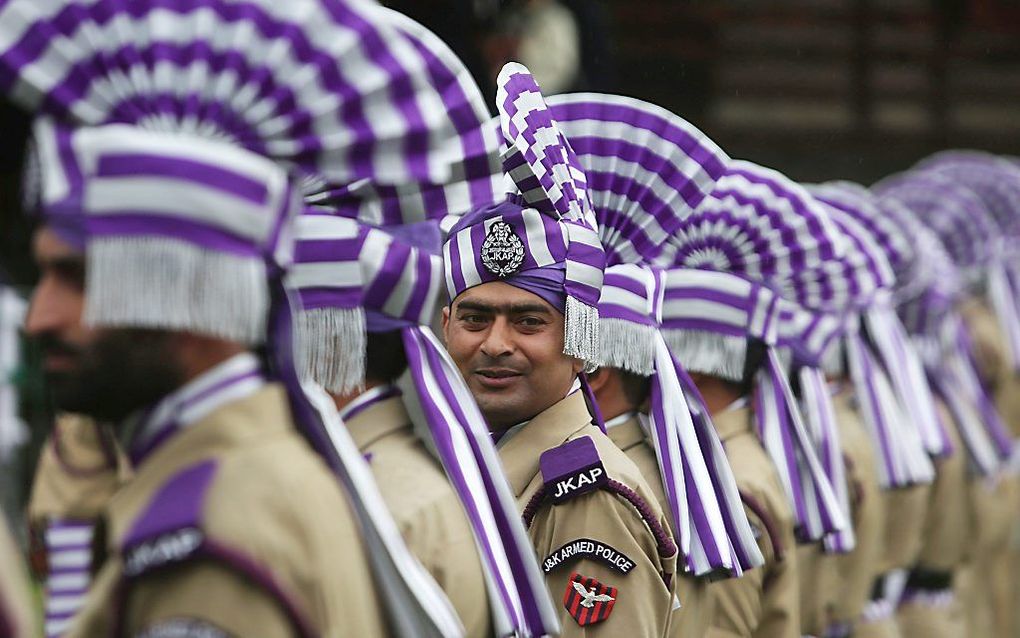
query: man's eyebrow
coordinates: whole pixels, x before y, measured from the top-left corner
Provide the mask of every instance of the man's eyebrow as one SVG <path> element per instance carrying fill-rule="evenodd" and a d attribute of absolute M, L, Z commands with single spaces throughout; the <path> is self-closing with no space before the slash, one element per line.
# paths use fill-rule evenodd
<path fill-rule="evenodd" d="M 37 259 L 38 267 L 51 269 L 66 272 L 72 272 L 84 269 L 85 265 L 84 257 L 79 255 L 59 255 L 57 256 Z"/>
<path fill-rule="evenodd" d="M 532 303 L 491 304 L 479 301 L 465 300 L 457 303 L 457 311 L 466 310 L 496 314 L 522 314 L 526 313 L 550 315 L 550 309 L 542 304 Z"/>

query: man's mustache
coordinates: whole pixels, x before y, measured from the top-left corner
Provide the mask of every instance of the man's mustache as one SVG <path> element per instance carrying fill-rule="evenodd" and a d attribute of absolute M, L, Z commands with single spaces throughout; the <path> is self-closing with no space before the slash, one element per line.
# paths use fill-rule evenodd
<path fill-rule="evenodd" d="M 49 334 L 44 334 L 37 337 L 36 341 L 44 355 L 60 355 L 77 356 L 81 354 L 83 349 L 59 338 L 55 335 Z"/>

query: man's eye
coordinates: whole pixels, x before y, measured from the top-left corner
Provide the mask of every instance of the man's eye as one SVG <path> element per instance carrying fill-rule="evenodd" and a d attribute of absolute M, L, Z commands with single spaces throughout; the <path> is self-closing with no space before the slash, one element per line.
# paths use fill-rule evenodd
<path fill-rule="evenodd" d="M 518 324 L 530 328 L 534 328 L 541 327 L 545 322 L 541 319 L 537 317 L 523 317 L 518 320 Z"/>
<path fill-rule="evenodd" d="M 487 323 L 487 318 L 482 315 L 465 315 L 461 317 L 461 321 L 468 324 L 473 325 L 482 325 Z"/>

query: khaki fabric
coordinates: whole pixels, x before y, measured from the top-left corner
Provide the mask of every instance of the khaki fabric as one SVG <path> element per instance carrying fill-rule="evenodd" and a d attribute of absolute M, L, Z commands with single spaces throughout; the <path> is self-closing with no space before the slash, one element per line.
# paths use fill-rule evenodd
<path fill-rule="evenodd" d="M 872 621 L 863 621 L 857 624 L 854 630 L 853 638 L 901 638 L 903 635 L 896 617 L 892 616 L 890 617 Z"/>
<path fill-rule="evenodd" d="M 75 415 L 62 415 L 54 425 L 54 432 L 45 443 L 37 465 L 28 506 L 28 514 L 31 525 L 40 525 L 51 519 L 68 519 L 88 521 L 96 518 L 116 491 L 130 476 L 129 464 L 114 442 L 114 438 L 107 426 L 100 425 L 88 418 Z"/>
<path fill-rule="evenodd" d="M 903 638 L 968 638 L 971 634 L 967 633 L 966 616 L 958 598 L 950 603 L 937 605 L 928 605 L 921 602 L 908 601 L 900 605 L 897 610 L 896 617 Z"/>
<path fill-rule="evenodd" d="M 834 618 L 834 608 L 840 595 L 837 588 L 840 584 L 835 570 L 839 556 L 825 553 L 820 543 L 797 545 L 797 569 L 799 581 L 800 609 L 800 625 L 802 634 L 821 637 Z"/>
<path fill-rule="evenodd" d="M 677 555 L 660 556 L 653 532 L 634 506 L 615 493 L 600 489 L 567 500 L 557 505 L 546 499 L 539 507 L 528 532 L 540 560 L 565 544 L 577 539 L 590 539 L 607 544 L 633 561 L 633 569 L 624 574 L 592 559 L 577 557 L 551 570 L 545 578 L 554 602 L 559 610 L 563 636 L 614 636 L 651 637 L 667 635 L 673 607 L 674 591 L 665 581 L 675 582 Z M 576 392 L 538 415 L 523 427 L 500 442 L 499 453 L 519 506 L 523 512 L 544 483 L 539 464 L 541 454 L 566 442 L 589 436 L 594 442 L 608 477 L 633 490 L 645 503 L 657 525 L 668 535 L 668 522 L 649 485 L 629 458 L 593 425 L 582 393 Z M 572 571 L 618 589 L 616 601 L 609 617 L 602 622 L 582 627 L 570 616 L 563 603 Z"/>
<path fill-rule="evenodd" d="M 921 551 L 924 531 L 930 499 L 931 484 L 910 486 L 883 491 L 886 513 L 886 524 L 884 532 L 885 545 L 880 567 L 881 573 L 900 568 L 908 568 L 916 564 Z"/>
<path fill-rule="evenodd" d="M 966 556 L 967 546 L 972 540 L 972 524 L 968 499 L 970 495 L 967 452 L 960 437 L 958 428 L 947 407 L 939 400 L 937 407 L 956 452 L 947 458 L 935 460 L 936 477 L 931 489 L 927 520 L 924 527 L 922 548 L 918 560 L 918 566 L 929 570 L 951 571 L 958 567 Z"/>
<path fill-rule="evenodd" d="M 249 576 L 201 560 L 190 560 L 132 581 L 124 600 L 124 631 L 130 636 L 150 630 L 154 636 L 162 623 L 197 621 L 210 624 L 233 636 L 293 636 L 280 600 L 286 598 L 317 636 L 385 636 L 384 621 L 353 512 L 336 479 L 295 430 L 283 387 L 272 383 L 251 396 L 223 406 L 168 440 L 138 467 L 133 478 L 118 491 L 105 510 L 108 561 L 103 565 L 86 603 L 69 635 L 79 637 L 108 635 L 114 618 L 117 587 L 123 582 L 119 546 L 160 488 L 185 468 L 213 459 L 217 466 L 203 502 L 201 524 L 205 539 L 250 562 L 276 585 L 280 595 L 270 595 Z"/>
<path fill-rule="evenodd" d="M 1013 636 L 1017 634 L 1016 628 L 1015 609 L 1020 607 L 1020 590 L 1013 567 L 1018 563 L 1016 541 L 1003 540 L 999 542 L 1001 533 L 1015 537 L 1018 533 L 1019 487 L 1015 477 L 1007 477 L 1008 484 L 997 487 L 998 502 L 1003 510 L 999 515 L 987 510 L 994 505 L 988 502 L 982 510 L 985 516 L 982 521 L 991 520 L 993 529 L 982 531 L 985 537 L 980 544 L 987 549 L 977 559 L 977 569 L 986 576 L 975 589 L 982 590 L 987 597 L 991 610 L 996 636 Z M 1014 436 L 1020 436 L 1020 376 L 1008 365 L 1006 340 L 993 311 L 986 301 L 975 298 L 963 305 L 961 312 L 967 324 L 975 351 L 975 358 L 981 375 L 992 391 L 996 407 Z"/>
<path fill-rule="evenodd" d="M 375 404 L 345 422 L 359 450 L 366 455 L 380 491 L 410 550 L 427 569 L 447 595 L 465 627 L 467 636 L 491 636 L 490 612 L 484 575 L 473 533 L 463 506 L 441 467 L 414 433 L 411 420 L 400 397 L 394 397 Z"/>
<path fill-rule="evenodd" d="M 879 483 L 878 459 L 857 407 L 852 390 L 846 388 L 832 398 L 842 447 L 847 463 L 847 476 L 850 489 L 851 516 L 856 542 L 855 547 L 851 552 L 833 557 L 834 589 L 837 593 L 832 610 L 832 621 L 840 623 L 853 623 L 859 618 L 870 598 L 874 581 L 880 572 L 885 536 L 885 502 Z"/>
<path fill-rule="evenodd" d="M 37 618 L 34 612 L 34 608 L 27 571 L 27 566 L 13 538 L 9 532 L 4 514 L 0 510 L 0 635 L 11 638 L 32 638 L 38 635 Z"/>
<path fill-rule="evenodd" d="M 750 410 L 743 408 L 713 415 L 713 420 L 718 431 L 752 525 L 759 534 L 758 543 L 766 562 L 762 568 L 750 570 L 740 578 L 716 582 L 709 585 L 710 604 L 713 610 L 712 627 L 708 635 L 721 637 L 790 638 L 800 635 L 799 586 L 792 511 L 782 487 L 776 470 L 753 430 Z"/>
<path fill-rule="evenodd" d="M 711 612 L 709 608 L 708 583 L 704 578 L 698 578 L 686 573 L 679 573 L 677 584 L 677 595 L 682 606 L 674 612 L 670 625 L 670 634 L 675 637 L 698 638 L 705 635 Z M 625 422 L 609 429 L 607 433 L 611 441 L 619 447 L 637 467 L 643 477 L 650 487 L 662 509 L 668 513 L 667 502 L 654 449 L 635 416 Z M 678 538 L 671 515 L 668 519 L 674 539 Z M 677 572 L 683 572 L 681 565 Z"/>

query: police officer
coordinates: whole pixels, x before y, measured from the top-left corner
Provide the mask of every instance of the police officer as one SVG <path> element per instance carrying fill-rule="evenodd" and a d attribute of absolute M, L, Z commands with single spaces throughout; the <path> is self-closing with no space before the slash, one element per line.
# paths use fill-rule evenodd
<path fill-rule="evenodd" d="M 595 360 L 597 345 L 597 305 L 604 256 L 578 175 L 583 174 L 569 148 L 562 145 L 535 82 L 524 67 L 509 63 L 499 75 L 497 104 L 510 151 L 505 165 L 522 192 L 503 203 L 468 215 L 454 224 L 444 249 L 447 285 L 452 300 L 442 319 L 448 349 L 498 441 L 499 455 L 553 597 L 558 602 L 564 636 L 627 633 L 643 636 L 664 636 L 673 610 L 677 551 L 664 514 L 639 470 L 595 425 L 578 376 Z M 531 164 L 538 156 L 552 163 L 547 169 Z"/>
<path fill-rule="evenodd" d="M 33 207 L 43 215 L 33 245 L 41 274 L 26 321 L 27 332 L 44 340 L 45 367 L 59 408 L 113 423 L 125 440 L 135 473 L 103 510 L 94 563 L 102 568 L 69 635 L 131 634 L 298 635 L 458 633 L 461 629 L 446 600 L 404 548 L 390 519 L 380 515 L 374 484 L 365 480 L 364 461 L 321 408 L 322 397 L 299 385 L 289 358 L 289 312 L 280 277 L 289 249 L 294 184 L 276 159 L 333 172 L 334 178 L 374 177 L 374 170 L 328 163 L 348 150 L 350 127 L 319 108 L 324 90 L 334 90 L 360 118 L 358 146 L 395 179 L 417 179 L 442 173 L 422 147 L 374 137 L 378 132 L 425 136 L 444 130 L 445 122 L 428 93 L 389 94 L 391 82 L 420 86 L 411 48 L 368 8 L 307 3 L 283 16 L 271 2 L 246 6 L 242 15 L 217 5 L 197 29 L 186 13 L 132 14 L 131 28 L 117 30 L 123 46 L 140 51 L 163 46 L 146 25 L 159 23 L 161 36 L 176 29 L 173 47 L 210 52 L 203 39 L 258 22 L 271 42 L 249 37 L 231 39 L 231 60 L 259 60 L 258 82 L 290 97 L 278 104 L 260 100 L 259 113 L 282 126 L 262 127 L 244 107 L 244 73 L 209 77 L 200 54 L 175 72 L 161 66 L 159 81 L 108 64 L 81 75 L 77 62 L 95 55 L 87 38 L 60 36 L 61 15 L 23 2 L 4 7 L 3 28 L 19 33 L 3 56 L 12 74 L 58 48 L 61 63 L 47 65 L 45 77 L 25 71 L 22 98 L 82 120 L 75 128 L 49 120 L 38 122 Z M 320 68 L 321 83 L 295 84 L 288 38 L 298 38 Z M 76 28 L 90 32 L 112 18 L 86 8 L 76 12 Z M 150 92 L 165 80 L 198 93 L 154 100 Z M 106 103 L 107 72 L 122 79 L 118 105 Z M 327 34 L 328 52 L 304 38 L 310 33 Z M 338 76 L 334 64 L 360 80 L 357 89 Z M 69 72 L 82 92 L 58 89 Z M 406 126 L 389 127 L 385 119 L 412 115 Z M 377 44 L 367 56 L 358 43 L 368 36 Z M 312 141 L 304 125 L 325 136 Z M 379 108 L 359 109 L 362 98 Z"/>

